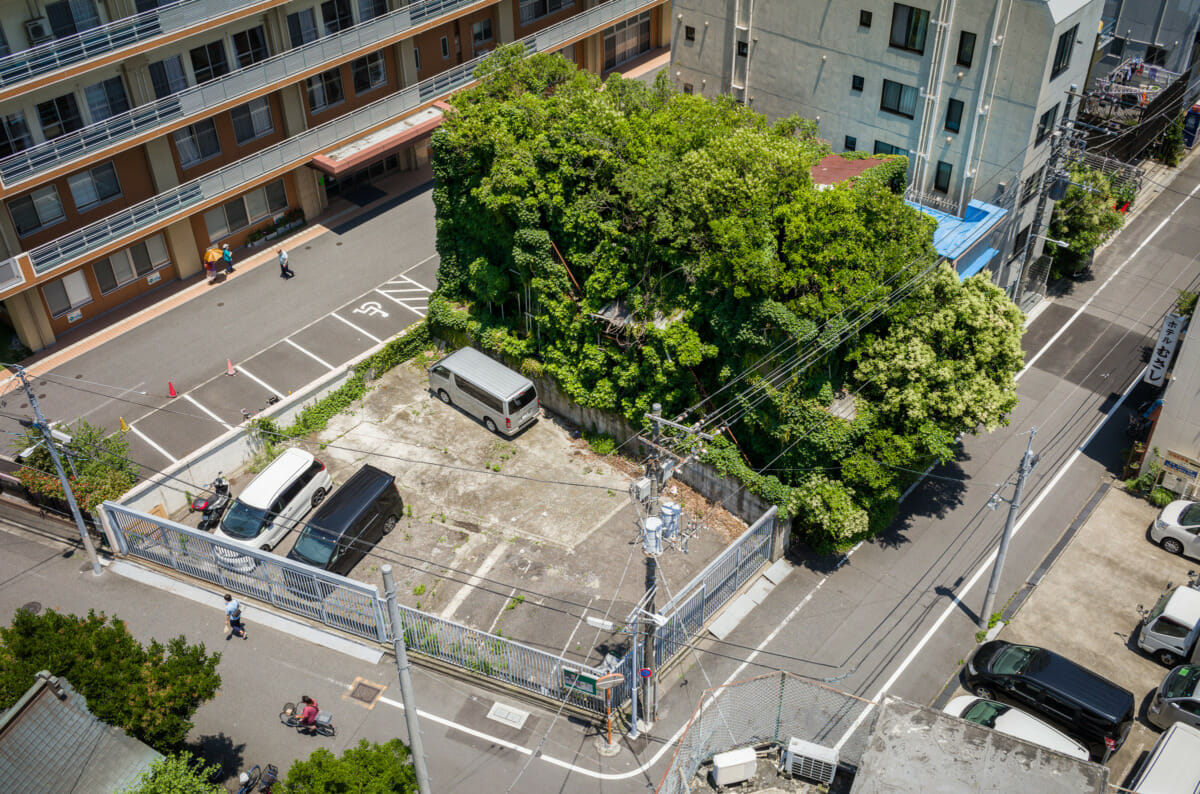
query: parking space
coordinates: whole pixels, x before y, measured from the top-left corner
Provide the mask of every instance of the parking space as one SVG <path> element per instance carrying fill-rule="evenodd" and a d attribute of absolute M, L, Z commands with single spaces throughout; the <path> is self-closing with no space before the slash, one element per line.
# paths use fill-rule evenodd
<path fill-rule="evenodd" d="M 135 425 L 137 431 L 143 438 L 176 460 L 186 457 L 189 453 L 216 438 L 228 430 L 230 426 L 217 420 L 199 405 L 185 396 L 174 399 L 165 409 L 152 412 L 138 419 Z"/>
<path fill-rule="evenodd" d="M 380 339 L 386 339 L 398 333 L 420 318 L 416 313 L 394 303 L 385 296 L 373 292 L 365 295 L 360 298 L 337 309 L 333 314 L 343 321 L 351 323 L 363 332 Z"/>
<path fill-rule="evenodd" d="M 336 366 L 368 350 L 377 343 L 358 330 L 330 316 L 326 316 L 288 338 L 316 358 Z"/>
<path fill-rule="evenodd" d="M 252 412 L 264 408 L 268 401 L 275 393 L 250 377 L 241 372 L 231 377 L 222 372 L 187 394 L 226 423 L 235 426 L 243 421 L 242 409 Z"/>

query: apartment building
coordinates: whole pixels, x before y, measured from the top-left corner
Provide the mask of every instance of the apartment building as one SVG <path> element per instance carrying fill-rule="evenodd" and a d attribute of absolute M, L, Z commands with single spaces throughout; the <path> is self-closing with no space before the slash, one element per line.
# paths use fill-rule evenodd
<path fill-rule="evenodd" d="M 1078 109 L 1070 87 L 1084 88 L 1094 55 L 1110 41 L 1099 36 L 1104 0 L 857 0 L 673 0 L 670 73 L 681 90 L 711 96 L 727 93 L 773 119 L 793 114 L 818 121 L 821 135 L 835 150 L 906 154 L 910 159 L 910 199 L 962 217 L 973 199 L 1006 209 L 1009 224 L 1004 248 L 988 267 L 997 283 L 1013 291 L 1028 240 L 1035 255 L 1045 243 L 1031 224 L 1055 125 Z"/>
<path fill-rule="evenodd" d="M 475 60 L 500 44 L 522 39 L 532 51 L 558 51 L 595 73 L 611 70 L 667 43 L 667 0 L 179 0 L 0 0 L 0 296 L 5 318 L 25 345 L 36 351 L 54 343 L 61 334 L 152 290 L 200 272 L 203 252 L 213 245 L 243 246 L 274 221 L 301 211 L 308 219 L 318 215 L 337 192 L 390 171 L 415 168 L 427 161 L 428 137 L 440 118 L 439 102 L 471 83 Z"/>
<path fill-rule="evenodd" d="M 1200 39 L 1200 0 L 1106 0 L 1103 13 L 1105 18 L 1111 21 L 1113 39 L 1094 73 L 1093 78 L 1102 78 L 1127 60 L 1137 58 L 1149 66 L 1159 67 L 1182 75 L 1200 55 L 1196 42 Z M 1192 75 L 1185 101 L 1185 107 L 1195 101 L 1200 94 L 1200 69 Z"/>

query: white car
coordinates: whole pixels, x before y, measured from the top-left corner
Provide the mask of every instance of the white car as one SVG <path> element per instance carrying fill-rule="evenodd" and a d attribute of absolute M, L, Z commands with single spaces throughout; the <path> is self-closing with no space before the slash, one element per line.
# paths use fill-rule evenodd
<path fill-rule="evenodd" d="M 1086 747 L 1045 722 L 1008 705 L 968 695 L 952 699 L 944 709 L 945 713 L 991 728 L 1005 734 L 1086 761 L 1091 759 Z"/>
<path fill-rule="evenodd" d="M 230 543 L 252 549 L 271 550 L 300 522 L 307 512 L 321 503 L 332 487 L 332 481 L 322 462 L 304 450 L 289 448 L 268 464 L 229 506 L 212 536 Z M 240 572 L 250 572 L 256 565 L 252 558 L 218 547 L 215 551 L 219 562 L 224 566 Z"/>
<path fill-rule="evenodd" d="M 1164 507 L 1150 529 L 1150 538 L 1168 552 L 1200 559 L 1200 502 L 1176 500 Z"/>

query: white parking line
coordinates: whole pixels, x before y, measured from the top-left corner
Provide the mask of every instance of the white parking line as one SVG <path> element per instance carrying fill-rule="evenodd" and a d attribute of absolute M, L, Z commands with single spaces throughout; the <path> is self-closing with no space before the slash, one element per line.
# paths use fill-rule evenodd
<path fill-rule="evenodd" d="M 248 371 L 244 366 L 239 365 L 235 368 L 238 373 L 244 375 L 261 386 L 273 395 L 278 396 L 283 396 L 283 393 L 268 384 Z"/>
<path fill-rule="evenodd" d="M 295 342 L 290 337 L 282 340 L 329 369 L 329 370 L 333 370 L 337 368 L 335 367 L 309 351 L 304 348 Z"/>
<path fill-rule="evenodd" d="M 475 572 L 459 590 L 447 605 L 439 614 L 442 618 L 450 619 L 454 612 L 465 600 L 473 590 L 508 550 L 506 543 L 500 542 L 496 546 Z"/>
<path fill-rule="evenodd" d="M 358 326 L 341 316 L 335 313 L 334 312 L 331 316 L 341 321 L 351 328 L 372 340 L 377 344 L 383 341 L 379 338 Z"/>
<path fill-rule="evenodd" d="M 178 463 L 178 459 L 176 458 L 139 430 L 132 424 L 128 426 L 131 431 L 166 458 L 172 463 Z"/>
<path fill-rule="evenodd" d="M 188 394 L 182 394 L 182 396 L 210 417 L 218 422 L 225 427 L 226 430 L 233 430 L 232 426 L 227 423 L 217 415 Z"/>
<path fill-rule="evenodd" d="M 405 301 L 395 297 L 382 289 L 376 288 L 374 291 L 421 317 L 425 317 L 425 312 L 410 305 Z"/>

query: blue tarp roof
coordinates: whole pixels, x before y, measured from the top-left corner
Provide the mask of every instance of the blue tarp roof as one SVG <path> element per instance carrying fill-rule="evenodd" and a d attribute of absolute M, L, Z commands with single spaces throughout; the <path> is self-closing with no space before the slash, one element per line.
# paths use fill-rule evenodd
<path fill-rule="evenodd" d="M 968 205 L 965 215 L 961 218 L 939 210 L 917 204 L 911 201 L 905 202 L 935 219 L 938 224 L 934 234 L 934 245 L 939 254 L 951 260 L 956 260 L 993 229 L 1007 213 L 1005 209 L 974 199 Z"/>
<path fill-rule="evenodd" d="M 965 267 L 957 270 L 960 279 L 965 279 L 979 272 L 999 253 L 997 249 L 993 248 L 987 248 Z"/>

